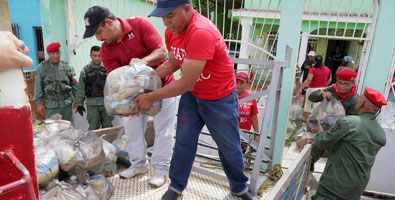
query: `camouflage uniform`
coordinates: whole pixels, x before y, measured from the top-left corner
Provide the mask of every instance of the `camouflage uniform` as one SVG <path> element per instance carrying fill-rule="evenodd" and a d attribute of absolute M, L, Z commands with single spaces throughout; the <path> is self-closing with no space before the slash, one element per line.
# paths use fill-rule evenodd
<path fill-rule="evenodd" d="M 86 98 L 87 112 L 87 118 L 89 125 L 89 130 L 95 130 L 101 128 L 112 127 L 113 116 L 107 114 L 104 105 L 103 89 L 107 75 L 107 72 L 103 66 L 96 67 L 90 63 L 84 67 L 80 74 L 77 93 L 76 92 L 75 103 L 79 106 L 83 106 Z"/>
<path fill-rule="evenodd" d="M 77 89 L 77 82 L 76 75 L 74 70 L 67 62 L 61 61 L 57 64 L 52 64 L 48 59 L 38 65 L 36 72 L 35 83 L 34 96 L 33 100 L 36 104 L 38 106 L 42 105 L 43 99 L 45 99 L 45 117 L 48 118 L 53 115 L 58 113 L 62 115 L 62 119 L 67 120 L 73 122 L 72 108 L 73 98 Z"/>

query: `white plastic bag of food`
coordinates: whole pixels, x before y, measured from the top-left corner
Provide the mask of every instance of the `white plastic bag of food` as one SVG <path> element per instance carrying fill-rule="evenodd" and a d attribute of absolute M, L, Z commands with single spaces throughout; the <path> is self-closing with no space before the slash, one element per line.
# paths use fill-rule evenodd
<path fill-rule="evenodd" d="M 106 158 L 105 163 L 103 167 L 103 171 L 102 171 L 105 176 L 113 176 L 116 174 L 117 170 L 116 162 L 117 160 L 116 149 L 114 145 L 105 140 L 106 139 L 101 138 L 103 142 L 103 148 L 105 155 Z"/>
<path fill-rule="evenodd" d="M 308 121 L 307 125 L 309 130 L 316 128 L 317 128 L 317 124 L 319 120 L 321 124 L 321 126 L 325 129 L 323 130 L 328 130 L 335 124 L 337 120 L 345 116 L 345 111 L 343 106 L 340 100 L 338 100 L 332 97 L 330 100 L 325 99 L 316 107 Z"/>
<path fill-rule="evenodd" d="M 38 199 L 45 200 L 85 200 L 85 198 L 76 190 L 69 184 L 63 181 L 59 182 L 59 181 L 55 179 L 55 180 L 49 183 L 44 194 L 40 194 L 40 198 Z"/>
<path fill-rule="evenodd" d="M 77 188 L 76 189 L 85 199 L 90 200 L 106 200 L 110 199 L 113 193 L 114 189 L 110 182 L 102 175 L 95 175 L 91 177 L 89 177 L 88 182 L 86 185 L 82 184 L 78 184 Z"/>
<path fill-rule="evenodd" d="M 116 138 L 112 143 L 115 146 L 116 150 L 116 154 L 118 158 L 118 161 L 126 165 L 126 166 L 130 165 L 130 161 L 129 160 L 130 158 L 126 148 L 126 137 L 124 129 L 122 129 L 118 134 Z"/>
<path fill-rule="evenodd" d="M 296 100 L 296 101 L 291 103 L 289 110 L 289 119 L 294 121 L 299 120 L 301 120 L 303 116 L 303 111 L 302 104 L 300 100 Z"/>
<path fill-rule="evenodd" d="M 112 115 L 131 114 L 133 113 L 132 110 L 137 103 L 131 103 L 132 99 L 139 94 L 153 91 L 162 87 L 162 82 L 158 75 L 156 74 L 155 70 L 140 61 L 136 62 L 130 64 L 132 65 L 123 66 L 114 70 L 108 74 L 104 90 L 104 102 L 107 113 Z M 152 116 L 156 114 L 161 110 L 162 101 L 158 100 L 153 103 L 151 109 L 147 112 L 141 114 L 146 114 Z"/>
<path fill-rule="evenodd" d="M 59 167 L 58 162 L 56 155 L 54 151 L 49 145 L 42 141 L 40 142 L 35 142 L 34 155 L 35 153 L 35 163 L 37 176 L 37 180 L 40 187 L 44 187 L 55 177 L 56 177 L 59 171 Z"/>
<path fill-rule="evenodd" d="M 42 139 L 47 142 L 48 141 L 49 141 L 52 136 L 56 135 L 60 132 L 69 129 L 73 129 L 73 127 L 70 121 L 65 120 L 61 120 L 62 116 L 60 114 L 56 114 L 43 121 L 38 121 L 33 127 L 33 131 L 36 136 Z"/>
<path fill-rule="evenodd" d="M 76 141 L 72 136 L 68 137 L 65 135 L 60 134 L 57 136 L 51 138 L 50 143 L 54 149 L 56 153 L 58 160 L 60 168 L 64 171 L 70 174 L 76 174 L 77 166 L 81 173 L 88 171 L 91 169 L 98 169 L 98 165 L 102 167 L 106 158 L 103 150 L 103 146 L 102 139 L 98 138 L 96 134 L 92 132 L 88 132 L 80 136 Z"/>

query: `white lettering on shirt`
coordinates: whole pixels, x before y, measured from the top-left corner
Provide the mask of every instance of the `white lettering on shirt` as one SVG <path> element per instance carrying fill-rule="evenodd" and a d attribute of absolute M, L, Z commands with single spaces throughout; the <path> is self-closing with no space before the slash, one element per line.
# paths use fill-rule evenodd
<path fill-rule="evenodd" d="M 129 40 L 135 37 L 134 33 L 132 32 L 128 34 L 128 36 Z"/>
<path fill-rule="evenodd" d="M 184 58 L 186 54 L 186 51 L 185 50 L 181 48 L 173 47 L 171 45 L 171 49 L 176 60 L 178 60 L 182 61 Z"/>
<path fill-rule="evenodd" d="M 174 47 L 172 46 L 170 47 L 176 60 L 183 61 L 186 54 L 186 53 L 185 49 Z M 197 81 L 197 82 L 209 79 L 211 76 L 211 74 L 207 74 L 206 72 L 206 76 L 204 73 L 201 73 Z"/>

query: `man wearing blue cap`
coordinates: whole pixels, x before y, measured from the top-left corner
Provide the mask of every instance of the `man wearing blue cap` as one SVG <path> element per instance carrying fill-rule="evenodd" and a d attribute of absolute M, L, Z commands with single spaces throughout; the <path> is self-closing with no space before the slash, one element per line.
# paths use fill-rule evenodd
<path fill-rule="evenodd" d="M 202 127 L 206 125 L 218 147 L 219 155 L 224 171 L 229 181 L 232 194 L 245 199 L 256 199 L 256 195 L 249 193 L 247 185 L 248 178 L 244 173 L 239 131 L 238 97 L 235 90 L 236 80 L 233 66 L 225 42 L 216 25 L 193 9 L 189 0 L 162 0 L 157 2 L 157 7 L 149 16 L 162 17 L 164 24 L 167 28 L 165 34 L 166 43 L 170 59 L 156 69 L 160 78 L 181 69 L 182 77 L 158 90 L 137 96 L 134 100 L 137 104 L 134 111 L 142 111 L 149 110 L 154 100 L 176 96 L 182 94 L 179 104 L 175 147 L 170 167 L 170 174 L 171 184 L 161 199 L 176 199 L 186 187 L 197 149 L 197 143 Z"/>

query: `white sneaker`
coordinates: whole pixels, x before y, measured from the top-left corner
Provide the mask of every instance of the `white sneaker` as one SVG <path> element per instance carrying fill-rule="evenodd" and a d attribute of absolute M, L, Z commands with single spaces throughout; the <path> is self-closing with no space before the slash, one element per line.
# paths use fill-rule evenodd
<path fill-rule="evenodd" d="M 150 178 L 149 183 L 152 187 L 160 187 L 165 184 L 166 180 L 166 176 L 159 174 L 155 174 Z"/>
<path fill-rule="evenodd" d="M 123 171 L 119 174 L 120 178 L 122 178 L 126 179 L 131 178 L 139 174 L 142 174 L 147 173 L 148 169 L 147 167 L 140 168 L 134 169 L 136 168 L 129 167 L 129 168 Z"/>

